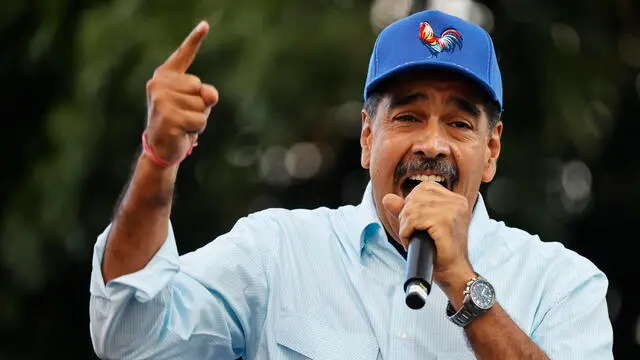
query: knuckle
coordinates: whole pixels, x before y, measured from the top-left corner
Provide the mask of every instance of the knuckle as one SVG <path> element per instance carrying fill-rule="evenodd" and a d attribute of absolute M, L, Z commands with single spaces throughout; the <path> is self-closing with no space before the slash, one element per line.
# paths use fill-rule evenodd
<path fill-rule="evenodd" d="M 152 79 L 149 79 L 146 83 L 146 88 L 147 92 L 151 92 L 155 89 L 156 85 L 156 82 L 153 77 Z"/>
<path fill-rule="evenodd" d="M 183 112 L 176 108 L 177 107 L 172 107 L 167 110 L 168 112 L 168 116 L 172 123 L 176 124 L 180 124 L 184 122 L 184 117 Z"/>
<path fill-rule="evenodd" d="M 406 220 L 408 215 L 407 212 L 407 206 L 405 206 L 400 212 L 397 217 L 401 224 L 402 225 Z"/>
<path fill-rule="evenodd" d="M 163 102 L 156 105 L 156 111 L 158 120 L 157 120 L 160 125 L 165 126 L 170 125 L 175 122 L 175 111 L 167 104 Z"/>
<path fill-rule="evenodd" d="M 414 217 L 412 213 L 411 213 L 403 215 L 403 219 L 404 227 L 407 228 L 413 225 L 414 221 Z"/>
<path fill-rule="evenodd" d="M 411 198 L 407 198 L 403 207 L 402 206 L 402 211 L 406 213 L 410 213 L 416 210 L 415 209 L 415 208 L 420 206 L 424 199 L 419 198 L 421 197 L 414 196 Z"/>
<path fill-rule="evenodd" d="M 165 72 L 166 71 L 164 66 L 161 65 L 156 68 L 153 73 L 153 78 L 157 78 L 163 76 Z"/>
<path fill-rule="evenodd" d="M 202 84 L 201 80 L 198 76 L 191 74 L 186 74 L 190 80 L 194 85 L 196 85 L 200 86 Z"/>
<path fill-rule="evenodd" d="M 154 88 L 151 92 L 151 102 L 154 107 L 156 107 L 160 108 L 165 101 L 166 97 L 166 92 L 162 90 Z"/>
<path fill-rule="evenodd" d="M 415 194 L 420 192 L 420 189 L 415 189 L 412 191 L 406 196 L 405 201 L 405 206 L 408 205 L 413 202 L 414 199 L 416 195 Z M 419 191 L 416 191 L 417 190 Z"/>
<path fill-rule="evenodd" d="M 201 97 L 193 96 L 189 99 L 188 104 L 189 108 L 201 113 L 204 115 L 206 108 L 204 101 Z"/>
<path fill-rule="evenodd" d="M 194 91 L 198 91 L 201 88 L 202 84 L 200 78 L 194 75 L 190 74 L 185 74 L 185 82 L 190 89 Z"/>

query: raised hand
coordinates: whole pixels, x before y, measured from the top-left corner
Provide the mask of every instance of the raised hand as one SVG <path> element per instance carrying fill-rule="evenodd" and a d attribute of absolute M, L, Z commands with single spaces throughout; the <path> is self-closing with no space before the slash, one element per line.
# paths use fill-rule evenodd
<path fill-rule="evenodd" d="M 208 33 L 210 26 L 203 20 L 193 30 L 169 58 L 155 70 L 152 78 L 146 84 L 148 113 L 145 135 L 147 143 L 153 154 L 159 158 L 162 163 L 171 164 L 177 163 L 185 157 L 196 143 L 198 135 L 204 131 L 211 109 L 218 101 L 218 91 L 211 85 L 203 83 L 197 76 L 186 73 L 192 63 L 202 42 Z"/>

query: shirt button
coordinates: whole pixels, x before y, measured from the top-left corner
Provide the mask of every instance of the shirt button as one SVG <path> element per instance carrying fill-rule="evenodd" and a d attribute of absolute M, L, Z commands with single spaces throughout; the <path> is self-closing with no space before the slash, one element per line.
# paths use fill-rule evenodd
<path fill-rule="evenodd" d="M 400 332 L 398 335 L 400 339 L 405 339 L 407 336 L 408 335 L 404 332 Z"/>

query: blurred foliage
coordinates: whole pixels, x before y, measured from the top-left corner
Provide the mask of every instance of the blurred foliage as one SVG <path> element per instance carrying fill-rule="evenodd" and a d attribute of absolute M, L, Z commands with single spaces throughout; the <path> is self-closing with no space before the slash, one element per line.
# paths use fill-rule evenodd
<path fill-rule="evenodd" d="M 300 207 L 332 206 L 359 201 L 367 174 L 359 166 L 359 136 L 361 96 L 368 59 L 381 19 L 372 22 L 372 8 L 388 6 L 397 11 L 405 4 L 424 9 L 420 1 L 298 0 L 143 1 L 139 0 L 7 1 L 0 11 L 0 78 L 2 82 L 0 147 L 4 153 L 0 181 L 0 334 L 3 340 L 0 359 L 41 359 L 55 354 L 65 358 L 93 358 L 88 332 L 88 287 L 92 246 L 96 235 L 106 226 L 139 149 L 139 135 L 145 124 L 145 82 L 199 20 L 208 20 L 212 29 L 190 71 L 218 88 L 221 96 L 198 148 L 180 169 L 173 217 L 181 252 L 193 250 L 229 228 L 240 215 L 269 206 Z M 483 190 L 493 215 L 539 235 L 546 241 L 560 241 L 588 257 L 609 275 L 612 286 L 609 299 L 616 333 L 616 358 L 630 358 L 639 351 L 634 339 L 638 318 L 637 270 L 628 249 L 637 236 L 627 234 L 640 215 L 640 163 L 636 161 L 640 86 L 640 7 L 635 1 L 563 1 L 504 0 L 484 2 L 485 24 L 494 37 L 503 71 L 506 107 L 503 147 L 497 180 Z M 281 155 L 298 142 L 316 143 L 323 159 L 319 173 L 309 180 L 278 176 L 287 172 Z"/>

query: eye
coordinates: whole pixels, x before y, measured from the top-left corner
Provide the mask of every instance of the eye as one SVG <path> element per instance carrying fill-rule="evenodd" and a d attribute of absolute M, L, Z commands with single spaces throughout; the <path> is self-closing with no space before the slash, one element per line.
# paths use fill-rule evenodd
<path fill-rule="evenodd" d="M 464 121 L 451 121 L 449 125 L 456 128 L 469 129 L 471 129 L 472 128 L 470 124 L 468 122 Z"/>
<path fill-rule="evenodd" d="M 395 120 L 406 122 L 420 122 L 420 119 L 412 115 L 406 114 L 406 115 L 395 116 Z"/>

